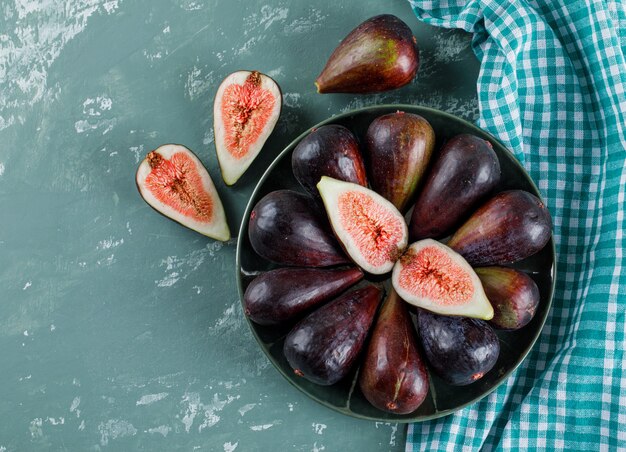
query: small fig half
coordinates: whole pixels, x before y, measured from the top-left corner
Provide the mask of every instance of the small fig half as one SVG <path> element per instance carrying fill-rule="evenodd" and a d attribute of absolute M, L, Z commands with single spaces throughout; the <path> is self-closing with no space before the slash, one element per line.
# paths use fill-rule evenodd
<path fill-rule="evenodd" d="M 158 212 L 175 221 L 206 236 L 222 241 L 230 240 L 230 233 L 222 203 L 208 172 L 201 162 L 192 151 L 181 145 L 166 144 L 148 153 L 146 157 L 140 164 L 136 173 L 136 184 L 143 199 Z"/>
<path fill-rule="evenodd" d="M 227 76 L 220 85 L 215 96 L 214 107 L 214 130 L 216 151 L 223 179 L 228 186 L 234 184 L 247 169 L 259 153 L 275 126 L 279 118 L 282 105 L 282 97 L 280 89 L 274 80 L 268 76 L 257 71 L 238 71 Z"/>
<path fill-rule="evenodd" d="M 494 313 L 493 309 L 483 290 L 480 280 L 472 268 L 462 257 L 446 246 L 431 239 L 426 239 L 411 244 L 394 267 L 392 275 L 392 284 L 402 299 L 414 305 L 439 314 L 470 317 L 488 320 L 492 318 Z"/>
<path fill-rule="evenodd" d="M 408 240 L 408 228 L 401 213 L 387 200 L 372 190 L 353 183 L 346 182 L 323 176 L 317 186 L 323 201 L 327 214 L 336 237 L 352 260 L 365 271 L 374 274 L 383 274 L 389 272 L 406 247 Z"/>
<path fill-rule="evenodd" d="M 407 84 L 415 77 L 419 64 L 419 53 L 416 40 L 408 26 L 396 16 L 386 14 L 370 18 L 354 29 L 335 49 L 315 83 L 319 93 L 367 93 L 380 92 L 398 88 Z"/>
<path fill-rule="evenodd" d="M 528 275 L 515 269 L 504 267 L 482 267 L 475 270 L 481 281 L 486 294 L 494 309 L 494 316 L 489 323 L 498 329 L 515 330 L 521 328 L 530 322 L 534 316 L 540 299 L 540 293 L 537 285 Z"/>
<path fill-rule="evenodd" d="M 376 118 L 369 126 L 366 135 L 367 160 L 370 180 L 374 190 L 393 203 L 399 211 L 404 212 L 407 204 L 412 198 L 428 164 L 435 144 L 435 134 L 429 122 L 424 118 L 415 114 L 398 111 Z"/>

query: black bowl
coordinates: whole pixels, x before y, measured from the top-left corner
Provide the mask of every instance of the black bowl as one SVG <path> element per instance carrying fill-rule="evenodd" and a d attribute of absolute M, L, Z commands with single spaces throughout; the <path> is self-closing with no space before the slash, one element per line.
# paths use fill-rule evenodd
<path fill-rule="evenodd" d="M 447 415 L 486 396 L 504 381 L 526 357 L 541 332 L 551 305 L 555 278 L 555 246 L 552 238 L 548 245 L 539 253 L 512 266 L 526 272 L 536 281 L 540 291 L 540 302 L 535 316 L 531 322 L 520 330 L 511 332 L 497 331 L 501 344 L 501 351 L 495 367 L 481 379 L 467 386 L 457 387 L 448 385 L 431 372 L 431 386 L 427 398 L 415 412 L 405 415 L 392 414 L 377 409 L 368 402 L 360 391 L 356 382 L 358 367 L 345 379 L 333 386 L 319 386 L 303 378 L 296 376 L 283 355 L 283 341 L 289 329 L 257 325 L 247 319 L 251 329 L 259 345 L 279 372 L 292 384 L 313 399 L 330 408 L 350 416 L 378 421 L 413 422 L 428 420 Z M 409 105 L 384 105 L 360 109 L 332 117 L 314 126 L 314 129 L 326 124 L 340 124 L 345 126 L 361 139 L 372 121 L 379 116 L 400 110 L 421 115 L 429 121 L 436 134 L 436 150 L 449 138 L 462 133 L 470 133 L 491 142 L 500 162 L 502 173 L 501 181 L 496 190 L 523 189 L 540 197 L 538 189 L 524 169 L 507 148 L 491 135 L 474 125 L 453 115 L 431 108 Z M 250 212 L 258 201 L 269 192 L 280 189 L 290 189 L 304 191 L 293 176 L 291 165 L 292 150 L 310 132 L 310 128 L 297 138 L 281 152 L 264 173 L 252 194 L 243 217 L 238 240 L 236 266 L 239 295 L 242 302 L 246 287 L 257 274 L 277 267 L 255 254 L 248 238 L 248 224 Z"/>

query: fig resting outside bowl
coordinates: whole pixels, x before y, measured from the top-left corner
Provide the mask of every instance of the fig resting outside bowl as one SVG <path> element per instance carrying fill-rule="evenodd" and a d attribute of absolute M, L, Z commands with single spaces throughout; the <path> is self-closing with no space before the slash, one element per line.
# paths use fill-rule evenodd
<path fill-rule="evenodd" d="M 543 327 L 551 305 L 555 278 L 555 245 L 552 237 L 542 251 L 511 266 L 528 273 L 537 284 L 540 292 L 540 302 L 534 318 L 529 324 L 517 331 L 496 331 L 501 343 L 500 355 L 493 369 L 481 379 L 467 386 L 451 387 L 430 371 L 430 391 L 422 405 L 413 413 L 402 415 L 384 412 L 370 405 L 361 392 L 356 382 L 358 374 L 358 364 L 345 379 L 332 386 L 319 386 L 295 375 L 285 358 L 282 351 L 284 338 L 290 327 L 261 326 L 247 319 L 255 338 L 276 369 L 292 384 L 304 393 L 321 404 L 347 415 L 359 418 L 387 422 L 419 422 L 448 415 L 482 398 L 498 387 L 517 367 L 531 350 Z M 326 124 L 341 124 L 351 130 L 361 142 L 371 121 L 381 115 L 401 111 L 418 114 L 427 119 L 435 130 L 436 144 L 433 159 L 444 141 L 460 133 L 470 133 L 489 141 L 493 146 L 501 165 L 502 178 L 495 192 L 511 189 L 522 189 L 541 197 L 533 181 L 508 149 L 491 135 L 474 125 L 450 114 L 430 108 L 412 105 L 382 105 L 359 109 L 332 117 L 312 127 L 317 128 Z M 258 273 L 278 267 L 257 255 L 251 246 L 248 237 L 248 223 L 250 213 L 256 203 L 266 194 L 277 189 L 290 189 L 305 192 L 291 173 L 291 154 L 297 143 L 309 133 L 309 128 L 285 148 L 271 164 L 262 176 L 252 194 L 245 211 L 239 233 L 236 257 L 236 267 L 239 296 L 242 302 L 246 287 Z"/>

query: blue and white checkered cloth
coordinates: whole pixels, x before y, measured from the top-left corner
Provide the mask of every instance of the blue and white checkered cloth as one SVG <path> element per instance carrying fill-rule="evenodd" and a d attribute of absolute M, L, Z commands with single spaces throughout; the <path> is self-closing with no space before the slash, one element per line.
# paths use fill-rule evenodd
<path fill-rule="evenodd" d="M 406 450 L 491 450 L 495 449 L 584 450 L 626 450 L 626 374 L 624 370 L 626 291 L 626 261 L 624 257 L 626 166 L 626 3 L 622 0 L 458 0 L 426 1 L 410 0 L 418 18 L 433 25 L 463 29 L 473 34 L 472 48 L 482 64 L 477 85 L 480 113 L 479 124 L 507 144 L 537 183 L 553 216 L 558 272 L 553 306 L 538 342 L 521 366 L 495 391 L 477 403 L 442 419 L 409 425 Z"/>

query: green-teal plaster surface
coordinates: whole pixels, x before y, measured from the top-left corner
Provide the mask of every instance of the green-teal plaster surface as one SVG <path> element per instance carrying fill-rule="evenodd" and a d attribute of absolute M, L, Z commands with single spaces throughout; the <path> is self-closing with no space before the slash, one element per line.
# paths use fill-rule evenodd
<path fill-rule="evenodd" d="M 184 0 L 8 0 L 0 5 L 0 355 L 0 451 L 43 450 L 140 450 L 295 451 L 404 450 L 405 426 L 355 420 L 321 406 L 296 390 L 280 376 L 257 346 L 243 318 L 235 284 L 235 239 L 225 244 L 210 240 L 158 215 L 139 198 L 133 175 L 145 153 L 163 143 L 182 143 L 194 150 L 207 166 L 224 204 L 235 237 L 245 205 L 260 175 L 280 150 L 303 130 L 325 118 L 361 106 L 386 103 L 408 103 L 432 106 L 474 121 L 478 114 L 475 87 L 478 65 L 471 52 L 469 37 L 462 33 L 437 30 L 416 22 L 406 1 L 315 2 Z M 313 82 L 334 47 L 359 22 L 380 13 L 394 13 L 411 25 L 421 47 L 421 67 L 416 81 L 395 92 L 366 96 L 317 94 Z M 212 102 L 218 84 L 230 71 L 255 68 L 272 76 L 283 89 L 283 115 L 261 155 L 235 187 L 227 187 L 221 180 L 213 143 Z"/>

